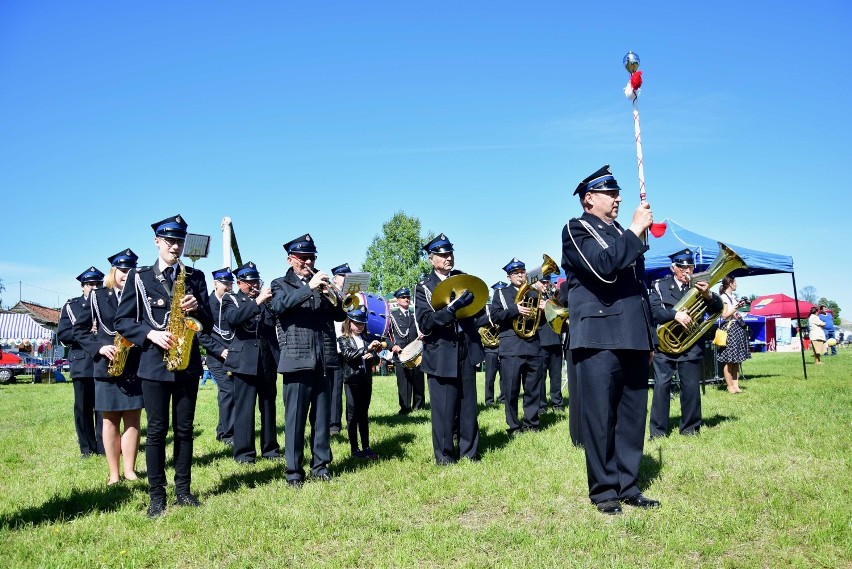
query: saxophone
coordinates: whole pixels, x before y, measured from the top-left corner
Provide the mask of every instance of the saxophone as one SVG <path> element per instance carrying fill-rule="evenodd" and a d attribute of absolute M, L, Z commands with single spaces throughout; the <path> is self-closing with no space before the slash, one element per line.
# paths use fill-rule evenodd
<path fill-rule="evenodd" d="M 116 331 L 113 345 L 117 350 L 116 354 L 112 361 L 108 364 L 107 372 L 110 377 L 120 377 L 123 373 L 130 350 L 134 345 L 120 334 Z"/>
<path fill-rule="evenodd" d="M 195 334 L 202 329 L 201 322 L 194 318 L 179 313 L 180 300 L 185 296 L 186 267 L 178 258 L 177 264 L 181 268 L 175 279 L 172 294 L 170 315 L 166 330 L 170 332 L 174 337 L 176 345 L 164 353 L 163 360 L 166 364 L 166 370 L 175 371 L 185 370 L 189 363 L 192 345 Z"/>

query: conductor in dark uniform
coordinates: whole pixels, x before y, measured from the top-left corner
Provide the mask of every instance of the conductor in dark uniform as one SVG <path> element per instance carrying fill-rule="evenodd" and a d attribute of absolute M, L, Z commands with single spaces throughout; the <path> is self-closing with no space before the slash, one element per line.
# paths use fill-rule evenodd
<path fill-rule="evenodd" d="M 516 302 L 516 297 L 520 289 L 527 281 L 526 265 L 516 257 L 503 267 L 510 281 L 509 286 L 495 291 L 490 305 L 491 319 L 500 326 L 498 351 L 500 359 L 501 390 L 505 397 L 505 411 L 508 435 L 514 435 L 522 431 L 537 431 L 540 427 L 539 409 L 542 374 L 542 363 L 540 338 L 537 330 L 528 338 L 521 338 L 514 329 L 514 324 L 519 317 L 531 318 L 532 309 L 521 302 Z M 521 386 L 523 386 L 523 421 L 518 420 L 518 402 Z M 535 304 L 540 303 L 540 295 L 531 291 L 527 295 L 533 295 Z M 539 309 L 537 322 L 543 321 L 543 311 Z"/>
<path fill-rule="evenodd" d="M 648 368 L 656 337 L 644 277 L 644 252 L 648 249 L 642 237 L 653 221 L 649 204 L 643 202 L 635 210 L 629 227 L 625 229 L 616 222 L 621 201 L 620 188 L 607 165 L 579 183 L 574 193 L 579 196 L 584 214 L 569 221 L 562 231 L 562 266 L 567 275 L 570 322 L 568 344 L 582 399 L 581 430 L 585 451 L 590 500 L 604 514 L 619 514 L 622 503 L 641 508 L 659 507 L 659 502 L 643 496 L 638 486 L 640 460 L 643 452 L 648 389 Z"/>
<path fill-rule="evenodd" d="M 145 448 L 150 499 L 148 517 L 162 516 L 166 508 L 166 440 L 171 412 L 173 436 L 176 504 L 196 507 L 200 505 L 196 497 L 191 491 L 191 470 L 193 451 L 193 424 L 202 365 L 197 335 L 192 333 L 188 365 L 185 369 L 168 370 L 164 358 L 166 352 L 177 347 L 180 340 L 170 330 L 171 319 L 189 317 L 197 320 L 203 331 L 210 331 L 212 324 L 208 292 L 204 274 L 180 263 L 187 232 L 187 224 L 179 214 L 152 224 L 158 257 L 154 264 L 133 269 L 128 274 L 122 299 L 115 316 L 115 329 L 141 350 L 137 375 L 141 378 L 147 421 L 147 434 Z M 175 285 L 182 279 L 185 289 L 183 297 L 173 299 Z"/>
<path fill-rule="evenodd" d="M 500 387 L 500 392 L 495 401 L 495 388 L 496 378 L 500 370 L 499 357 L 499 343 L 494 345 L 488 345 L 483 339 L 483 346 L 485 354 L 485 359 L 484 402 L 486 406 L 505 404 L 505 399 L 502 387 Z M 490 306 L 487 311 L 489 318 L 489 325 L 487 326 L 499 339 L 499 328 L 490 316 Z M 491 286 L 492 290 L 497 291 L 508 286 L 505 282 L 499 281 Z"/>
<path fill-rule="evenodd" d="M 225 369 L 224 364 L 233 334 L 223 316 L 222 303 L 224 296 L 232 291 L 234 276 L 228 266 L 213 272 L 214 286 L 213 293 L 209 295 L 210 309 L 213 319 L 213 325 L 210 331 L 198 334 L 199 341 L 206 351 L 206 364 L 217 385 L 218 397 L 218 421 L 216 433 L 216 439 L 228 446 L 233 446 L 234 426 L 234 382 Z"/>
<path fill-rule="evenodd" d="M 428 378 L 432 426 L 432 438 L 435 460 L 438 465 L 454 464 L 460 458 L 479 460 L 478 447 L 479 439 L 475 368 L 483 361 L 484 355 L 478 328 L 488 324 L 488 317 L 484 308 L 473 316 L 457 319 L 457 312 L 475 302 L 473 293 L 467 289 L 445 307 L 435 311 L 431 299 L 436 286 L 447 278 L 464 273 L 454 269 L 454 248 L 447 236 L 442 233 L 422 247 L 428 252 L 433 269 L 415 288 L 415 318 L 424 342 L 421 368 Z M 457 417 L 458 451 L 455 447 L 454 436 Z"/>
<path fill-rule="evenodd" d="M 287 484 L 296 487 L 302 486 L 305 475 L 303 466 L 306 423 L 311 422 L 311 473 L 315 479 L 328 482 L 332 478 L 328 467 L 332 459 L 329 428 L 330 420 L 330 394 L 334 371 L 339 367 L 339 361 L 334 322 L 346 319 L 341 298 L 330 299 L 329 295 L 337 295 L 330 288 L 329 275 L 314 269 L 317 251 L 314 241 L 310 234 L 305 234 L 284 244 L 290 268 L 285 275 L 272 281 L 272 311 L 278 318 L 280 355 L 278 370 L 283 376 L 285 415 L 285 451 Z"/>
<path fill-rule="evenodd" d="M 666 436 L 668 431 L 672 378 L 677 371 L 680 382 L 680 402 L 681 406 L 680 435 L 698 435 L 702 422 L 700 388 L 700 372 L 704 349 L 704 339 L 700 339 L 682 354 L 665 353 L 659 346 L 653 357 L 655 377 L 649 427 L 650 439 Z M 651 311 L 658 326 L 673 320 L 685 328 L 694 323 L 686 310 L 675 311 L 674 307 L 687 292 L 694 267 L 694 259 L 692 251 L 686 248 L 670 256 L 672 274 L 653 283 L 650 292 Z M 706 315 L 710 315 L 721 312 L 723 304 L 719 296 L 711 292 L 707 282 L 700 281 L 694 284 L 696 289 L 703 297 L 707 307 Z"/>
<path fill-rule="evenodd" d="M 261 423 L 260 441 L 262 458 L 283 459 L 277 439 L 276 426 L 277 365 L 280 353 L 276 331 L 276 319 L 267 305 L 272 296 L 271 289 L 263 286 L 257 266 L 252 262 L 248 262 L 234 270 L 239 289 L 236 293 L 227 295 L 223 298 L 223 314 L 233 334 L 224 367 L 232 373 L 234 384 L 234 459 L 239 463 L 254 463 L 256 458 L 255 435 L 255 404 L 259 406 Z"/>
<path fill-rule="evenodd" d="M 394 292 L 394 296 L 397 300 L 398 308 L 390 310 L 391 328 L 394 342 L 391 347 L 393 358 L 398 390 L 399 414 L 407 414 L 414 410 L 420 410 L 425 408 L 425 383 L 423 373 L 419 366 L 411 368 L 407 367 L 400 361 L 399 354 L 411 343 L 421 338 L 416 326 L 414 316 L 410 311 L 411 295 L 410 288 L 403 287 Z"/>
<path fill-rule="evenodd" d="M 80 342 L 80 336 L 85 334 L 92 335 L 93 321 L 92 307 L 89 299 L 90 293 L 102 285 L 104 274 L 96 268 L 92 266 L 77 277 L 82 289 L 82 296 L 68 299 L 61 311 L 57 331 L 57 338 L 65 345 L 69 347 L 70 373 L 74 390 L 74 421 L 81 457 L 86 458 L 95 454 L 104 455 L 102 436 L 102 415 L 95 412 L 95 387 L 93 359 Z"/>

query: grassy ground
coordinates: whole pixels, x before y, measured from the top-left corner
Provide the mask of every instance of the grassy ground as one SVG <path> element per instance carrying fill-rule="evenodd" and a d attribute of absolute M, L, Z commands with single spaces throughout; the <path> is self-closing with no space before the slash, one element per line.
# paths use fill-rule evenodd
<path fill-rule="evenodd" d="M 397 417 L 395 380 L 377 376 L 371 410 L 373 447 L 383 459 L 365 464 L 350 457 L 345 438 L 333 440 L 335 481 L 292 490 L 284 482 L 282 464 L 262 461 L 253 467 L 239 467 L 215 438 L 216 390 L 210 383 L 200 389 L 192 486 L 204 504 L 199 510 L 170 505 L 167 515 L 156 521 L 146 519 L 147 493 L 144 481 L 106 489 L 107 466 L 102 458 L 80 460 L 72 420 L 71 384 L 15 385 L 0 387 L 0 565 L 7 567 L 259 567 L 274 566 L 313 567 L 542 567 L 852 567 L 852 502 L 849 498 L 852 463 L 852 349 L 816 368 L 808 358 L 808 381 L 803 380 L 799 354 L 758 354 L 746 364 L 745 394 L 733 396 L 709 386 L 703 399 L 705 426 L 700 437 L 673 436 L 646 445 L 642 471 L 644 493 L 663 502 L 662 509 L 647 512 L 629 509 L 620 517 L 601 516 L 587 501 L 584 454 L 569 443 L 567 414 L 546 414 L 543 432 L 507 439 L 502 408 L 481 411 L 483 461 L 439 469 L 433 464 L 428 411 Z M 672 403 L 672 426 L 677 425 L 679 405 Z"/>

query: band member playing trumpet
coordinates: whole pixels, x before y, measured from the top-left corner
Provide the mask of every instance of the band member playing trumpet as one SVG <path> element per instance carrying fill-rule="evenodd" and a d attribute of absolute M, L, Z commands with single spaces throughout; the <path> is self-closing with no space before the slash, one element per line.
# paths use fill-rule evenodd
<path fill-rule="evenodd" d="M 410 313 L 411 296 L 410 289 L 402 287 L 393 294 L 397 300 L 398 308 L 390 311 L 392 331 L 394 341 L 391 350 L 393 354 L 394 367 L 397 380 L 399 407 L 400 406 L 399 414 L 403 415 L 415 410 L 425 409 L 425 389 L 423 373 L 418 365 L 412 368 L 404 366 L 398 357 L 401 351 L 415 340 L 423 340 L 414 323 L 414 316 Z"/>
<path fill-rule="evenodd" d="M 640 460 L 642 456 L 647 405 L 648 367 L 656 339 L 644 277 L 644 252 L 648 249 L 642 238 L 653 221 L 650 205 L 642 202 L 635 210 L 629 227 L 625 229 L 616 222 L 621 201 L 620 188 L 607 165 L 581 181 L 574 192 L 579 198 L 584 214 L 569 221 L 562 231 L 562 266 L 567 275 L 570 324 L 568 331 L 570 356 L 577 376 L 582 408 L 581 418 L 582 440 L 585 450 L 590 500 L 601 513 L 612 515 L 622 513 L 622 503 L 641 508 L 659 507 L 659 502 L 642 496 L 638 484 Z"/>
<path fill-rule="evenodd" d="M 123 471 L 125 480 L 136 480 L 135 466 L 140 434 L 140 423 L 143 400 L 141 382 L 136 376 L 140 350 L 131 346 L 115 331 L 114 320 L 129 271 L 136 267 L 138 257 L 132 250 L 127 249 L 108 258 L 111 267 L 105 281 L 105 288 L 93 291 L 90 296 L 94 316 L 95 334 L 85 334 L 80 343 L 92 357 L 94 365 L 95 389 L 95 409 L 103 414 L 103 438 L 109 473 L 107 486 L 120 482 L 120 458 L 124 458 Z M 124 434 L 120 430 L 122 420 L 124 424 Z"/>
<path fill-rule="evenodd" d="M 544 302 L 537 293 L 526 293 L 534 296 L 540 310 L 534 315 L 532 309 L 516 297 L 522 285 L 526 283 L 527 275 L 525 263 L 514 257 L 503 269 L 510 281 L 510 285 L 494 292 L 490 306 L 491 318 L 500 328 L 498 353 L 500 358 L 501 391 L 505 396 L 505 412 L 508 434 L 512 436 L 524 431 L 537 431 L 540 427 L 539 410 L 542 375 L 542 363 L 540 338 L 537 329 L 530 337 L 522 338 L 516 332 L 513 325 L 517 318 L 543 318 Z M 523 386 L 523 421 L 518 420 L 518 401 L 522 384 Z M 534 286 L 537 290 L 542 285 L 538 281 Z"/>
<path fill-rule="evenodd" d="M 318 253 L 311 234 L 305 234 L 284 244 L 290 267 L 285 275 L 272 281 L 272 312 L 278 317 L 280 354 L 278 372 L 283 374 L 283 387 L 285 411 L 285 447 L 287 483 L 294 488 L 303 485 L 305 474 L 303 467 L 306 422 L 311 421 L 311 474 L 318 480 L 331 481 L 331 474 L 328 467 L 332 459 L 329 436 L 331 384 L 334 372 L 339 366 L 336 337 L 333 323 L 345 319 L 345 313 L 338 295 L 331 294 L 328 274 L 313 268 Z"/>
<path fill-rule="evenodd" d="M 257 455 L 255 444 L 255 406 L 259 406 L 261 423 L 260 442 L 261 454 L 264 459 L 283 459 L 277 439 L 276 424 L 277 367 L 280 352 L 276 331 L 276 319 L 267 305 L 272 295 L 270 287 L 264 287 L 255 264 L 250 261 L 233 271 L 240 291 L 224 296 L 222 312 L 233 335 L 224 366 L 232 374 L 234 385 L 234 460 L 239 463 L 254 463 Z"/>
<path fill-rule="evenodd" d="M 92 266 L 77 277 L 82 290 L 82 295 L 68 300 L 61 310 L 57 331 L 57 338 L 69 348 L 70 370 L 74 392 L 74 421 L 81 457 L 86 458 L 96 454 L 104 454 L 104 447 L 102 439 L 102 421 L 101 414 L 95 411 L 95 392 L 93 360 L 81 344 L 79 339 L 86 335 L 92 335 L 93 314 L 89 299 L 91 292 L 102 285 L 104 274 L 96 268 Z"/>
<path fill-rule="evenodd" d="M 179 214 L 151 224 L 159 259 L 152 265 L 131 269 L 115 317 L 115 330 L 141 350 L 138 375 L 141 379 L 147 420 L 147 432 L 145 449 L 150 499 L 147 516 L 154 518 L 164 514 L 166 509 L 166 437 L 172 412 L 176 504 L 196 507 L 200 505 L 195 495 L 191 493 L 191 470 L 193 451 L 193 425 L 200 378 L 202 373 L 201 357 L 197 339 L 191 330 L 198 326 L 204 331 L 209 331 L 212 325 L 207 286 L 203 272 L 182 266 L 180 261 L 187 232 L 187 223 Z M 182 356 L 179 365 L 171 365 L 165 360 L 174 361 L 176 351 Z M 190 327 L 186 322 L 190 317 L 198 321 Z M 186 366 L 181 370 L 183 357 L 189 357 Z M 176 334 L 180 329 L 182 336 Z"/>
<path fill-rule="evenodd" d="M 672 379 L 676 370 L 680 381 L 680 400 L 681 408 L 680 433 L 684 435 L 698 435 L 702 422 L 700 388 L 700 371 L 704 350 L 704 340 L 699 340 L 683 353 L 677 354 L 666 353 L 658 347 L 653 358 L 655 377 L 649 427 L 650 439 L 667 436 L 668 430 Z M 690 287 L 690 278 L 694 268 L 693 252 L 687 248 L 669 256 L 672 262 L 671 267 L 672 274 L 654 282 L 650 291 L 650 303 L 653 316 L 658 325 L 675 320 L 685 328 L 692 324 L 692 319 L 686 310 L 675 311 L 674 307 Z M 694 284 L 706 301 L 708 316 L 722 311 L 722 301 L 720 297 L 712 293 L 707 282 L 700 281 Z"/>
<path fill-rule="evenodd" d="M 442 233 L 422 247 L 428 252 L 433 269 L 415 288 L 415 318 L 418 329 L 423 335 L 423 351 L 421 369 L 428 376 L 432 425 L 432 437 L 435 460 L 438 465 L 454 464 L 460 457 L 479 461 L 478 447 L 479 439 L 478 412 L 476 390 L 476 366 L 483 361 L 484 354 L 478 329 L 489 322 L 484 308 L 472 316 L 458 318 L 457 313 L 474 303 L 475 296 L 469 289 L 454 297 L 444 308 L 434 309 L 432 301 L 433 293 L 438 285 L 449 277 L 464 274 L 454 268 L 454 248 L 447 236 Z M 454 443 L 456 416 L 458 420 L 458 451 Z"/>
<path fill-rule="evenodd" d="M 234 282 L 234 277 L 229 267 L 225 267 L 212 273 L 214 281 L 213 292 L 209 298 L 211 313 L 213 317 L 213 325 L 210 333 L 199 333 L 199 341 L 206 351 L 206 364 L 217 385 L 218 397 L 218 421 L 216 433 L 216 439 L 227 446 L 233 446 L 234 428 L 234 383 L 232 377 L 226 372 L 224 364 L 233 335 L 226 321 L 223 316 L 222 301 L 226 294 L 231 293 Z"/>

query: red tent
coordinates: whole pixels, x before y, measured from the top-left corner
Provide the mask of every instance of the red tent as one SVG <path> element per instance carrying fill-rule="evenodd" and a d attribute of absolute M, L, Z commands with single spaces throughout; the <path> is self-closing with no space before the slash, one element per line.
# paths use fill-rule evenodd
<path fill-rule="evenodd" d="M 0 349 L 0 364 L 17 364 L 21 362 L 21 358 L 14 354 L 5 352 Z"/>
<path fill-rule="evenodd" d="M 797 318 L 796 301 L 792 298 L 783 294 L 773 294 L 759 297 L 752 302 L 749 313 L 754 315 L 763 316 L 769 318 Z M 811 303 L 803 300 L 799 300 L 798 305 L 799 315 L 803 318 L 807 318 L 811 308 L 815 306 Z"/>

